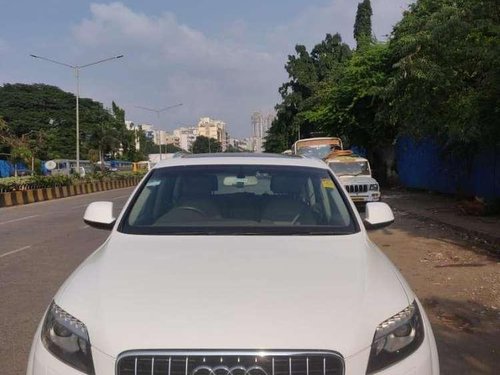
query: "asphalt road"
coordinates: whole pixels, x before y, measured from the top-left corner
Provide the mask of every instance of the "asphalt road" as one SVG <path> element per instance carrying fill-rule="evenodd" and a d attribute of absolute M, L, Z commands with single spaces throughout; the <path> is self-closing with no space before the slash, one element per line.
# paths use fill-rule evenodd
<path fill-rule="evenodd" d="M 448 228 L 420 220 L 402 212 L 396 211 L 396 223 L 392 226 L 369 235 L 400 269 L 424 305 L 433 325 L 438 345 L 442 374 L 500 374 L 500 362 L 497 357 L 500 350 L 500 262 L 473 244 L 463 240 L 461 235 Z M 108 232 L 90 228 L 82 222 L 82 218 L 85 208 L 90 202 L 98 200 L 110 200 L 114 202 L 117 215 L 133 188 L 128 188 L 16 207 L 0 209 L 0 375 L 16 375 L 24 373 L 33 334 L 46 307 L 61 284 L 78 265 L 107 238 Z"/>
<path fill-rule="evenodd" d="M 118 214 L 133 188 L 126 188 L 15 207 L 0 209 L 0 371 L 1 375 L 16 375 L 24 373 L 33 334 L 45 309 L 61 284 L 80 263 L 105 240 L 109 232 L 90 228 L 82 220 L 85 208 L 89 203 L 99 200 L 112 200 L 115 204 L 115 213 Z"/>

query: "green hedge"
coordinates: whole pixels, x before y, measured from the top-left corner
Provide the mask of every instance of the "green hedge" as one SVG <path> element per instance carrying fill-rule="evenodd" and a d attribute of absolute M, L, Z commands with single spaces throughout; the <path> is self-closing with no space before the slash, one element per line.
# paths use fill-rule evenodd
<path fill-rule="evenodd" d="M 97 172 L 92 174 L 88 174 L 84 177 L 70 176 L 30 176 L 18 177 L 0 178 L 0 193 L 22 190 L 29 190 L 43 188 L 48 188 L 62 186 L 78 185 L 83 183 L 102 182 L 121 180 L 126 180 L 133 177 L 138 178 L 142 178 L 146 172 Z"/>

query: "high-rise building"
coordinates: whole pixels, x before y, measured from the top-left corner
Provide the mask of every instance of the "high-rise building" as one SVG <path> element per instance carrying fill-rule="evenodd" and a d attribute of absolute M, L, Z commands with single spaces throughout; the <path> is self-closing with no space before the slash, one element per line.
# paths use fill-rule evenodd
<path fill-rule="evenodd" d="M 264 114 L 261 112 L 254 112 L 251 117 L 252 134 L 253 142 L 253 152 L 264 152 L 263 147 L 266 135 L 271 126 L 274 119 L 275 115 L 270 113 Z"/>

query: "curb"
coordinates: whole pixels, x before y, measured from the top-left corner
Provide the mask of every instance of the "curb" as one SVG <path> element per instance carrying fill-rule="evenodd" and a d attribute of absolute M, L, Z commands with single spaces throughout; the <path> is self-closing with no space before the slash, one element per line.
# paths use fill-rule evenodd
<path fill-rule="evenodd" d="M 10 192 L 4 193 L 0 193 L 0 207 L 8 207 L 33 203 L 79 195 L 82 195 L 97 192 L 136 186 L 139 182 L 140 178 L 133 177 L 125 180 L 103 181 L 88 183 L 84 183 L 76 185 L 54 187 Z"/>

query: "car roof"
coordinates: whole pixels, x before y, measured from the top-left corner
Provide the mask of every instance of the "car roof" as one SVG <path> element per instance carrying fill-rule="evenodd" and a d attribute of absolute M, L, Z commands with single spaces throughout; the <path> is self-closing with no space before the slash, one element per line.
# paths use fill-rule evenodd
<path fill-rule="evenodd" d="M 162 160 L 157 163 L 154 168 L 158 168 L 174 166 L 203 165 L 279 165 L 286 166 L 309 167 L 328 169 L 328 165 L 319 159 L 268 153 L 216 153 L 212 154 L 189 154 L 179 157 Z"/>

